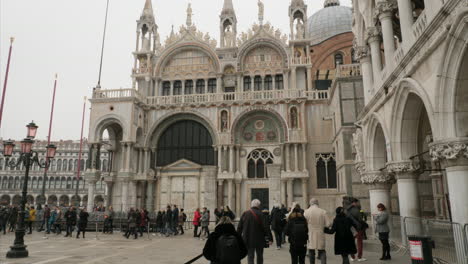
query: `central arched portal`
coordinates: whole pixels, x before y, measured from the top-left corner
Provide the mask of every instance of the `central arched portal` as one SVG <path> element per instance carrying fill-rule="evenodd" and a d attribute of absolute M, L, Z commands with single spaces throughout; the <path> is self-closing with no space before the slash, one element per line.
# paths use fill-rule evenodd
<path fill-rule="evenodd" d="M 165 130 L 157 142 L 157 159 L 156 163 L 158 167 L 163 167 L 183 159 L 193 162 L 200 165 L 215 165 L 215 156 L 212 138 L 207 128 L 199 122 L 191 120 L 182 120 L 174 123 Z"/>

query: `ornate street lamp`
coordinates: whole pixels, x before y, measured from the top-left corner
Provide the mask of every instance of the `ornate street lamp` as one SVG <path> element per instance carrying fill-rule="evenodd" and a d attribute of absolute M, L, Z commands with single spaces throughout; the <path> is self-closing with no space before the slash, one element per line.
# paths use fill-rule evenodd
<path fill-rule="evenodd" d="M 21 154 L 17 162 L 11 161 L 5 164 L 13 169 L 21 164 L 23 164 L 25 168 L 25 175 L 23 184 L 21 204 L 20 205 L 19 217 L 16 230 L 14 243 L 10 250 L 7 253 L 6 258 L 21 258 L 28 257 L 28 252 L 24 243 L 25 227 L 25 214 L 27 199 L 27 193 L 29 173 L 31 167 L 35 162 L 40 168 L 45 168 L 49 166 L 49 163 L 41 163 L 38 157 L 38 153 L 32 150 L 32 146 L 34 143 L 34 139 L 36 135 L 38 127 L 32 122 L 26 126 L 28 127 L 27 136 L 21 143 Z M 12 140 L 4 141 L 4 151 L 3 155 L 8 158 L 12 156 L 15 145 Z M 56 146 L 51 144 L 47 146 L 46 154 L 47 158 L 52 159 L 55 157 L 56 150 Z"/>

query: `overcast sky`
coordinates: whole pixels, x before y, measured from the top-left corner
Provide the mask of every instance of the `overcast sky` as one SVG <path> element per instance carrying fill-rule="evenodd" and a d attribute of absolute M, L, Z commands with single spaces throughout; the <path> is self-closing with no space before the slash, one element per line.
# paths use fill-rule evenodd
<path fill-rule="evenodd" d="M 54 77 L 55 72 L 59 74 L 52 136 L 52 140 L 69 139 L 79 139 L 80 135 L 83 98 L 91 95 L 92 87 L 96 86 L 98 75 L 98 67 L 104 19 L 106 0 L 0 0 L 0 70 L 1 88 L 3 88 L 10 35 L 15 37 L 10 73 L 0 133 L 1 138 L 23 139 L 26 132 L 25 125 L 33 119 L 39 127 L 38 139 L 46 139 L 47 135 Z M 145 0 L 110 0 L 109 17 L 102 80 L 103 89 L 131 88 L 131 80 L 130 76 L 133 60 L 131 53 L 135 49 L 136 29 L 136 21 L 140 16 Z M 152 0 L 162 42 L 170 32 L 172 23 L 176 29 L 186 21 L 186 8 L 189 0 Z M 193 21 L 201 31 L 208 32 L 218 40 L 219 34 L 219 16 L 224 0 L 191 0 L 194 15 Z M 270 22 L 285 33 L 289 33 L 288 7 L 291 0 L 265 0 L 265 20 Z M 238 33 L 245 31 L 257 20 L 257 0 L 233 0 L 238 20 Z M 322 8 L 324 0 L 303 0 L 309 5 L 309 16 Z M 86 108 L 86 116 L 84 137 L 88 136 L 89 101 Z M 341 0 L 342 5 L 351 6 L 351 0 Z"/>

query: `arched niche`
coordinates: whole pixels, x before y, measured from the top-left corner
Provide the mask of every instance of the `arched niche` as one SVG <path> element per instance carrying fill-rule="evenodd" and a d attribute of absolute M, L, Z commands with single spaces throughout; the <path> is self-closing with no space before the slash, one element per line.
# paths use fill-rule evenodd
<path fill-rule="evenodd" d="M 233 126 L 234 130 L 234 135 L 233 142 L 236 144 L 243 144 L 247 145 L 252 144 L 258 145 L 259 144 L 279 144 L 286 141 L 286 126 L 284 120 L 271 112 L 263 110 L 258 110 L 249 112 L 243 115 L 237 120 Z"/>

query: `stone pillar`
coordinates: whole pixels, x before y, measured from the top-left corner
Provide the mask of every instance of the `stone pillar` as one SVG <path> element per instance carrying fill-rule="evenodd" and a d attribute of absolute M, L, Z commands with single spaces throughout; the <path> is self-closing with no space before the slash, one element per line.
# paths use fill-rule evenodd
<path fill-rule="evenodd" d="M 365 105 L 367 105 L 371 98 L 371 92 L 373 89 L 373 78 L 372 65 L 369 54 L 368 53 L 368 48 L 369 47 L 366 46 L 362 47 L 358 47 L 356 56 L 358 60 L 359 60 L 361 64 L 361 68 L 363 79 L 364 97 Z"/>
<path fill-rule="evenodd" d="M 112 205 L 113 203 L 112 204 L 113 187 L 113 182 L 106 182 L 107 192 L 106 194 L 107 196 L 105 200 L 105 206 L 108 207 Z"/>
<path fill-rule="evenodd" d="M 287 182 L 287 203 L 286 207 L 290 207 L 294 201 L 293 184 L 293 179 L 288 179 Z"/>
<path fill-rule="evenodd" d="M 400 26 L 402 33 L 403 42 L 406 43 L 410 43 L 408 42 L 412 40 L 412 26 L 414 22 L 412 5 L 412 1 L 410 0 L 397 0 L 400 20 Z"/>
<path fill-rule="evenodd" d="M 303 143 L 305 144 L 302 144 L 302 151 L 303 157 L 302 155 L 303 167 L 303 172 L 307 172 L 307 143 Z"/>
<path fill-rule="evenodd" d="M 222 146 L 218 146 L 218 173 L 221 174 L 222 172 Z"/>
<path fill-rule="evenodd" d="M 204 190 L 202 200 L 202 206 L 204 206 L 208 208 L 215 208 L 216 206 L 216 167 L 212 166 L 204 166 L 202 169 L 202 176 L 204 179 L 204 185 L 201 190 Z"/>
<path fill-rule="evenodd" d="M 222 84 L 222 75 L 217 75 L 217 93 L 223 93 Z"/>
<path fill-rule="evenodd" d="M 292 67 L 291 69 L 291 73 L 292 83 L 291 82 L 292 89 L 297 89 L 297 74 L 296 67 Z"/>
<path fill-rule="evenodd" d="M 203 94 L 208 93 L 208 83 L 209 79 L 204 79 L 205 87 L 202 89 L 204 89 L 202 93 Z"/>
<path fill-rule="evenodd" d="M 289 82 L 289 72 L 287 71 L 285 71 L 283 77 L 284 77 L 283 80 L 283 84 L 284 90 L 288 90 L 290 89 Z"/>
<path fill-rule="evenodd" d="M 150 152 L 149 148 L 145 148 L 144 151 L 144 164 L 143 173 L 147 174 L 149 172 L 149 168 L 150 160 L 149 162 L 150 156 L 149 154 Z"/>
<path fill-rule="evenodd" d="M 394 4 L 389 2 L 380 2 L 376 5 L 380 13 L 379 17 L 382 27 L 382 33 L 384 45 L 385 55 L 386 68 L 388 69 L 388 65 L 393 64 L 394 60 L 395 43 L 392 18 L 393 16 L 393 11 L 395 8 Z"/>
<path fill-rule="evenodd" d="M 379 77 L 380 77 L 382 68 L 381 51 L 381 48 L 380 33 L 379 29 L 375 27 L 370 27 L 372 28 L 368 28 L 367 35 L 368 33 L 368 41 L 371 51 L 371 56 L 373 69 L 373 73 L 374 81 Z"/>
<path fill-rule="evenodd" d="M 237 84 L 235 92 L 242 92 L 243 90 L 243 83 L 242 74 L 238 74 L 237 77 Z"/>
<path fill-rule="evenodd" d="M 126 171 L 126 166 L 125 168 L 126 164 L 125 160 L 126 154 L 126 143 L 122 142 L 121 142 L 121 149 L 120 156 L 121 154 L 120 158 L 121 162 L 120 163 L 120 171 Z"/>
<path fill-rule="evenodd" d="M 217 197 L 217 208 L 224 206 L 224 180 L 218 180 Z"/>
<path fill-rule="evenodd" d="M 279 164 L 268 164 L 267 166 L 267 170 L 269 177 L 268 184 L 269 182 L 269 205 L 271 209 L 274 204 L 280 204 L 281 198 L 281 165 Z"/>
<path fill-rule="evenodd" d="M 301 208 L 308 208 L 309 197 L 308 196 L 308 180 L 307 178 L 303 178 L 302 181 L 302 187 L 303 203 L 303 207 Z"/>
<path fill-rule="evenodd" d="M 368 185 L 369 190 L 370 202 L 370 211 L 372 215 L 378 214 L 377 205 L 381 203 L 385 205 L 388 210 L 389 214 L 391 213 L 391 190 L 392 186 L 395 182 L 395 178 L 391 174 L 385 173 L 381 171 L 374 171 L 370 172 L 364 172 L 361 176 L 361 183 Z"/>
<path fill-rule="evenodd" d="M 286 193 L 286 182 L 283 178 L 281 181 L 281 204 L 285 205 L 287 204 Z"/>
<path fill-rule="evenodd" d="M 294 170 L 295 172 L 299 172 L 299 168 L 298 153 L 298 144 L 294 144 L 294 167 L 295 165 Z"/>
<path fill-rule="evenodd" d="M 287 144 L 285 144 L 285 164 L 286 172 L 290 172 L 291 171 L 290 168 L 290 146 Z"/>
<path fill-rule="evenodd" d="M 174 95 L 174 81 L 170 81 L 170 91 L 169 95 Z"/>
<path fill-rule="evenodd" d="M 307 66 L 307 88 L 306 90 L 310 91 L 314 90 L 312 89 L 313 85 L 312 79 L 313 74 L 312 71 L 312 66 Z M 308 52 L 310 52 L 310 49 L 308 49 Z M 308 56 L 309 58 L 311 57 L 309 56 Z"/>
<path fill-rule="evenodd" d="M 88 183 L 88 196 L 87 207 L 88 211 L 92 212 L 94 207 L 94 197 L 96 181 L 94 180 L 90 180 L 89 178 Z"/>
<path fill-rule="evenodd" d="M 134 209 L 137 205 L 137 182 L 132 180 L 129 183 L 129 194 L 130 192 L 129 199 L 130 197 L 129 202 L 130 207 L 134 207 Z"/>
<path fill-rule="evenodd" d="M 121 184 L 122 186 L 121 192 L 122 190 L 121 197 L 121 210 L 125 212 L 127 212 L 129 208 L 128 197 L 128 181 L 126 180 L 122 180 Z M 120 208 L 114 208 L 117 210 Z"/>
<path fill-rule="evenodd" d="M 142 152 L 141 148 L 138 148 L 137 151 L 138 158 L 137 167 L 135 172 L 138 174 L 141 173 L 141 166 L 142 156 Z"/>
<path fill-rule="evenodd" d="M 240 218 L 241 214 L 241 180 L 236 179 L 235 181 L 236 195 L 236 209 L 235 207 L 237 218 Z"/>
<path fill-rule="evenodd" d="M 452 216 L 452 221 L 461 225 L 454 227 L 455 238 L 455 245 L 458 259 L 457 263 L 467 264 L 467 253 L 465 250 L 465 246 L 464 241 L 457 239 L 467 235 L 463 233 L 463 225 L 468 224 L 468 149 L 468 138 L 457 138 L 442 141 L 438 141 L 430 145 L 430 153 L 433 159 L 441 162 L 446 171 Z"/>
<path fill-rule="evenodd" d="M 232 201 L 233 197 L 233 180 L 228 180 L 228 199 L 227 204 L 229 207 L 230 208 L 234 208 L 233 205 L 233 199 Z"/>
<path fill-rule="evenodd" d="M 234 173 L 235 172 L 234 165 L 234 146 L 232 145 L 233 146 L 229 146 L 230 153 L 229 154 L 229 171 L 230 173 Z"/>
<path fill-rule="evenodd" d="M 155 182 L 152 180 L 148 181 L 147 180 L 146 201 L 146 209 L 150 212 L 152 212 L 154 209 L 154 190 Z"/>
<path fill-rule="evenodd" d="M 128 142 L 127 145 L 127 150 L 126 148 L 127 152 L 126 165 L 126 171 L 131 171 L 130 165 L 131 157 L 132 147 L 132 143 Z"/>

